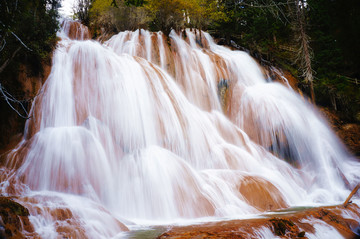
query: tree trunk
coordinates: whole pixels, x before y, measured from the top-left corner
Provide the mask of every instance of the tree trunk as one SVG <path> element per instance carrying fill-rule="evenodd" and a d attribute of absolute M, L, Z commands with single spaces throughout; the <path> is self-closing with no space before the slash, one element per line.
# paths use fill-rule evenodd
<path fill-rule="evenodd" d="M 343 206 L 345 207 L 350 203 L 352 202 L 350 201 L 354 194 L 356 194 L 360 187 L 360 182 L 352 191 L 349 195 L 345 202 L 344 202 Z"/>
<path fill-rule="evenodd" d="M 299 36 L 298 36 L 300 43 L 300 49 L 299 55 L 300 59 L 299 59 L 302 66 L 302 70 L 304 78 L 305 78 L 305 82 L 309 84 L 310 88 L 311 99 L 314 104 L 315 102 L 315 96 L 313 84 L 313 74 L 311 58 L 311 49 L 309 45 L 309 38 L 307 34 L 306 33 L 306 19 L 304 11 L 305 9 L 305 5 L 303 0 L 297 0 L 295 1 L 296 7 L 296 16 L 297 22 L 296 24 L 299 29 Z"/>

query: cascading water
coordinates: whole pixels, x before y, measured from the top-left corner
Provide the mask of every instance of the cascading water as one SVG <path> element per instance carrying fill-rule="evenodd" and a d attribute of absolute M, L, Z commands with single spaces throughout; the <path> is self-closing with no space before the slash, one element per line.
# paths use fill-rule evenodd
<path fill-rule="evenodd" d="M 54 53 L 52 72 L 32 105 L 31 118 L 27 121 L 23 141 L 9 154 L 6 168 L 2 168 L 1 194 L 20 196 L 17 200 L 30 209 L 30 219 L 40 237 L 49 238 L 64 235 L 75 237 L 107 238 L 122 234 L 132 222 L 153 224 L 205 217 L 238 217 L 250 217 L 266 211 L 294 206 L 335 204 L 343 201 L 349 193 L 349 188 L 359 182 L 360 164 L 349 156 L 316 110 L 290 89 L 278 83 L 267 83 L 259 67 L 246 53 L 216 45 L 207 33 L 187 31 L 181 34 L 172 32 L 168 41 L 162 33 L 152 33 L 143 30 L 119 33 L 103 44 L 88 40 L 89 32 L 77 23 L 65 21 L 59 35 L 62 39 Z"/>

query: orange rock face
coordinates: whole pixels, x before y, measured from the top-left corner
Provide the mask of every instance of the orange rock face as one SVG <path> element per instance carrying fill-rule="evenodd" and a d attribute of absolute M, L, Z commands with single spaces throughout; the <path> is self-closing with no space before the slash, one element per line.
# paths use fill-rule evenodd
<path fill-rule="evenodd" d="M 360 216 L 359 206 L 352 204 L 345 208 L 342 206 L 337 206 L 314 208 L 292 213 L 284 214 L 270 215 L 266 218 L 242 220 L 236 220 L 217 222 L 211 222 L 198 225 L 184 226 L 175 226 L 164 233 L 157 237 L 158 239 L 171 238 L 254 238 L 259 238 L 266 229 L 268 236 L 286 238 L 308 238 L 307 235 L 311 234 L 316 235 L 315 223 L 322 223 L 335 229 L 339 234 L 345 238 L 353 239 L 358 237 L 353 231 L 360 223 L 352 219 L 348 219 L 344 216 L 344 213 Z"/>
<path fill-rule="evenodd" d="M 86 40 L 91 38 L 91 36 L 89 31 L 87 27 L 78 22 L 72 21 L 65 21 L 63 24 L 66 26 L 63 26 L 66 32 L 70 39 L 77 40 Z"/>
<path fill-rule="evenodd" d="M 32 238 L 36 238 L 37 236 L 32 225 L 27 217 L 30 215 L 28 209 L 16 202 L 7 197 L 0 197 L 0 238 L 27 238 L 31 237 Z"/>
<path fill-rule="evenodd" d="M 22 65 L 19 67 L 19 71 L 16 80 L 13 84 L 18 86 L 12 89 L 11 87 L 7 88 L 10 94 L 15 94 L 17 99 L 23 102 L 25 108 L 30 109 L 31 100 L 37 95 L 45 81 L 48 77 L 50 73 L 51 69 L 51 61 L 50 59 L 42 62 L 43 74 L 36 76 L 31 76 L 31 70 Z M 8 104 L 4 102 L 5 108 L 1 108 L 1 115 L 3 118 L 2 124 L 0 128 L 0 157 L 6 152 L 13 148 L 21 139 L 23 134 L 22 133 L 24 128 L 25 120 L 13 111 Z M 18 110 L 26 118 L 26 111 L 25 113 L 22 108 Z M 28 101 L 28 106 L 24 101 Z M 2 164 L 2 160 L 0 159 L 0 164 Z"/>
<path fill-rule="evenodd" d="M 360 155 L 360 125 L 352 123 L 353 124 L 347 124 L 343 122 L 337 114 L 333 111 L 327 108 L 321 108 L 322 113 L 323 113 L 331 125 L 333 129 L 336 133 L 342 140 L 351 152 L 352 153 L 359 157 Z"/>
<path fill-rule="evenodd" d="M 261 178 L 252 176 L 253 177 L 247 176 L 243 178 L 239 187 L 239 191 L 249 204 L 261 211 L 266 211 L 275 210 L 288 207 L 288 206 L 283 197 L 280 191 L 271 183 Z"/>

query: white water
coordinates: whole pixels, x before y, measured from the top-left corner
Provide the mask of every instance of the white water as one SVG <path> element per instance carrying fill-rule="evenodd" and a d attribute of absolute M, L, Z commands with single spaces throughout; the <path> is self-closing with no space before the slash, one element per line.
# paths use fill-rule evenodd
<path fill-rule="evenodd" d="M 246 217 L 266 211 L 290 206 L 336 204 L 344 201 L 349 193 L 343 178 L 352 186 L 359 181 L 360 164 L 352 160 L 316 110 L 292 90 L 278 83 L 267 83 L 257 63 L 244 52 L 235 51 L 216 45 L 207 33 L 186 32 L 187 38 L 172 32 L 169 44 L 161 33 L 151 33 L 147 31 L 121 32 L 103 44 L 85 39 L 87 33 L 82 29 L 69 37 L 69 25 L 65 23 L 58 46 L 54 54 L 52 71 L 32 107 L 32 118 L 27 121 L 24 139 L 9 156 L 7 167 L 14 170 L 1 184 L 1 194 L 23 196 L 19 201 L 25 204 L 31 212 L 31 221 L 40 235 L 45 238 L 55 237 L 70 228 L 79 232 L 75 237 L 109 238 L 118 235 L 124 228 L 120 222 L 172 222 L 207 217 Z M 71 212 L 71 222 L 60 212 L 65 209 Z M 265 228 L 259 235 L 266 237 L 270 232 Z M 11 182 L 15 184 L 16 191 L 10 190 Z"/>
<path fill-rule="evenodd" d="M 315 226 L 314 227 L 315 232 L 313 233 L 306 233 L 306 237 L 307 237 L 310 239 L 325 239 L 329 238 L 338 239 L 342 239 L 343 237 L 338 231 L 330 226 L 324 222 L 320 220 L 316 219 L 309 219 L 311 220 L 306 219 L 301 221 L 303 222 L 301 223 L 310 223 Z"/>

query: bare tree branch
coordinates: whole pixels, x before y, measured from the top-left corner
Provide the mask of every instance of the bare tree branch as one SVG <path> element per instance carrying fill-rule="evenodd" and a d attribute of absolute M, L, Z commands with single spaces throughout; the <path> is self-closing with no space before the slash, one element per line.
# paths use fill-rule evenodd
<path fill-rule="evenodd" d="M 288 23 L 290 24 L 291 23 L 284 11 L 281 7 L 286 7 L 290 4 L 294 2 L 294 0 L 289 0 L 285 2 L 278 2 L 271 0 L 270 3 L 264 3 L 262 0 L 259 4 L 256 0 L 255 4 L 250 4 L 246 3 L 243 1 L 240 3 L 241 5 L 256 8 L 265 9 L 269 11 L 272 15 L 278 19 L 283 22 L 283 19 Z M 282 19 L 280 16 L 279 18 L 279 14 L 284 18 Z"/>
<path fill-rule="evenodd" d="M 306 20 L 304 11 L 305 9 L 304 0 L 296 0 L 295 2 L 296 14 L 296 18 L 294 23 L 294 27 L 298 30 L 298 41 L 300 45 L 298 52 L 298 56 L 297 59 L 300 63 L 301 67 L 302 75 L 304 78 L 306 83 L 309 83 L 310 87 L 310 92 L 313 103 L 315 102 L 315 96 L 313 86 L 313 81 L 312 56 L 312 51 L 310 47 L 309 41 L 309 37 L 306 32 Z"/>
<path fill-rule="evenodd" d="M 9 93 L 6 90 L 2 85 L 0 82 L 0 93 L 10 107 L 12 109 L 21 117 L 25 119 L 29 119 L 30 118 L 28 113 L 25 107 L 22 102 L 18 100 Z M 22 114 L 11 104 L 16 103 L 20 105 L 22 109 L 25 113 L 25 115 Z"/>
<path fill-rule="evenodd" d="M 9 30 L 12 35 L 27 49 L 30 51 L 34 51 L 31 49 L 24 43 L 23 42 L 15 33 L 10 30 Z"/>
<path fill-rule="evenodd" d="M 21 48 L 22 47 L 18 47 L 13 53 L 12 56 L 3 63 L 0 68 L 0 75 L 2 72 L 7 66 L 13 58 L 14 58 Z"/>
<path fill-rule="evenodd" d="M 6 44 L 6 40 L 4 37 L 2 40 L 2 47 L 1 45 L 0 50 L 1 52 L 4 48 Z"/>

